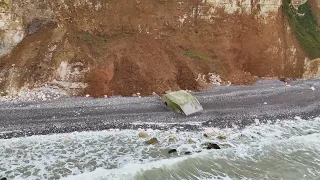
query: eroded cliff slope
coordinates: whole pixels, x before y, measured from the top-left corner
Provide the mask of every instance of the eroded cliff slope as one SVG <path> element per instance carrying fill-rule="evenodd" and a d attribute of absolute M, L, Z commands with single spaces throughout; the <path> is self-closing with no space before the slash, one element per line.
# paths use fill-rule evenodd
<path fill-rule="evenodd" d="M 53 84 L 65 89 L 72 94 L 90 94 L 94 96 L 113 95 L 121 95 L 130 96 L 136 93 L 144 95 L 149 95 L 153 92 L 161 93 L 168 89 L 185 89 L 196 90 L 207 87 L 212 74 L 221 76 L 223 81 L 238 84 L 251 84 L 254 80 L 254 76 L 267 77 L 302 77 L 304 70 L 304 65 L 310 58 L 300 46 L 290 26 L 288 19 L 283 10 L 282 0 L 202 0 L 147 0 L 143 1 L 113 0 L 0 0 L 1 13 L 0 26 L 1 51 L 0 64 L 0 88 L 3 94 L 14 94 L 22 87 L 32 88 L 46 84 Z"/>

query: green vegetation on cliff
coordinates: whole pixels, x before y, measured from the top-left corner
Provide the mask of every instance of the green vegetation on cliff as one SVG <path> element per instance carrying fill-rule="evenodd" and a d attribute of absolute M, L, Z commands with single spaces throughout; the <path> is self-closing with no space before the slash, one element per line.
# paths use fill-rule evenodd
<path fill-rule="evenodd" d="M 214 60 L 210 57 L 199 54 L 197 54 L 193 52 L 186 51 L 185 50 L 184 55 L 192 57 L 197 58 L 204 60 L 211 61 L 209 60 Z"/>
<path fill-rule="evenodd" d="M 105 37 L 99 36 L 83 31 L 81 32 L 75 33 L 70 36 L 73 38 L 75 38 L 89 43 L 98 46 L 105 46 L 112 41 L 117 40 L 124 39 L 122 38 L 127 38 L 127 36 L 123 35 L 116 36 L 112 37 Z"/>
<path fill-rule="evenodd" d="M 300 44 L 308 55 L 312 58 L 316 58 L 320 57 L 320 34 L 318 25 L 316 20 L 313 14 L 312 13 L 310 6 L 306 3 L 300 6 L 298 10 L 297 10 L 290 5 L 291 1 L 292 0 L 283 0 L 283 9 L 285 13 L 288 17 L 291 27 Z"/>

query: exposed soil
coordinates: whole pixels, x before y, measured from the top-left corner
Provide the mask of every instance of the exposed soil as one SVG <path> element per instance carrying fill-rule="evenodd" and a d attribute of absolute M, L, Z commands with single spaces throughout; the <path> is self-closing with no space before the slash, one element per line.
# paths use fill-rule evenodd
<path fill-rule="evenodd" d="M 195 59 L 184 55 L 182 49 L 178 48 L 166 40 L 156 40 L 152 37 L 147 35 L 146 36 L 136 37 L 130 37 L 110 43 L 107 47 L 107 53 L 101 66 L 93 70 L 90 74 L 89 82 L 90 86 L 86 89 L 86 93 L 94 96 L 109 95 L 119 95 L 130 96 L 136 93 L 140 93 L 142 95 L 149 95 L 154 92 L 161 93 L 169 89 L 174 90 L 181 89 L 198 90 L 202 88 L 200 84 L 196 80 L 197 75 L 200 73 L 216 72 L 215 62 Z"/>
<path fill-rule="evenodd" d="M 143 95 L 149 95 L 154 92 L 161 93 L 169 89 L 173 90 L 182 89 L 197 90 L 208 87 L 206 84 L 196 81 L 198 75 L 212 73 L 220 75 L 225 82 L 229 81 L 234 84 L 252 84 L 255 80 L 254 76 L 283 77 L 301 77 L 303 73 L 304 53 L 298 46 L 294 37 L 287 29 L 286 19 L 282 15 L 281 10 L 276 14 L 270 14 L 270 20 L 256 16 L 259 12 L 259 6 L 253 8 L 251 14 L 242 13 L 226 14 L 222 8 L 216 8 L 215 15 L 211 17 L 210 22 L 200 17 L 210 12 L 210 5 L 187 1 L 183 3 L 167 0 L 125 1 L 127 0 L 109 1 L 90 0 L 91 4 L 70 0 L 64 4 L 59 1 L 45 2 L 51 7 L 42 7 L 45 11 L 37 10 L 38 14 L 32 19 L 28 18 L 27 26 L 32 34 L 27 36 L 10 54 L 0 58 L 2 72 L 10 69 L 13 63 L 20 71 L 19 87 L 26 85 L 34 86 L 50 81 L 54 78 L 55 71 L 63 60 L 71 64 L 80 64 L 82 69 L 89 67 L 90 71 L 84 73 L 80 76 L 69 80 L 71 82 L 76 81 L 90 84 L 81 94 L 89 94 L 95 97 L 100 97 L 106 95 L 116 95 L 131 96 L 136 93 Z M 293 56 L 290 50 L 291 46 L 298 47 Z M 46 21 L 39 19 L 41 13 L 46 14 Z M 3 90 L 8 79 L 4 78 L 6 80 L 1 81 Z M 25 11 L 29 12 L 31 5 Z M 190 51 L 194 54 L 185 54 Z M 197 15 L 192 15 L 195 10 Z M 23 7 L 15 8 L 21 10 Z"/>

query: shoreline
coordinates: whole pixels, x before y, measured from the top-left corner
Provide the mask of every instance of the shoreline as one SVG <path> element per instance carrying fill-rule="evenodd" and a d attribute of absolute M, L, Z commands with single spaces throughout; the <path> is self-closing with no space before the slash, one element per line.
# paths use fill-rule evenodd
<path fill-rule="evenodd" d="M 0 102 L 27 102 L 46 101 L 50 101 L 59 99 L 64 98 L 64 99 L 73 98 L 91 98 L 95 99 L 116 98 L 120 97 L 125 98 L 130 98 L 153 97 L 158 94 L 154 92 L 149 95 L 142 95 L 138 92 L 129 96 L 125 96 L 119 95 L 99 97 L 90 96 L 89 94 L 77 95 L 72 95 L 58 85 L 48 83 L 41 86 L 30 89 L 24 87 L 19 90 L 16 95 L 0 95 Z M 231 84 L 230 81 L 224 82 L 217 84 L 213 84 L 209 87 L 198 90 L 194 90 L 182 89 L 192 93 L 196 93 L 208 90 L 211 90 L 215 88 L 233 86 L 245 86 L 252 87 L 257 83 L 261 81 L 280 81 L 287 84 L 296 81 L 309 81 L 318 80 L 318 78 L 301 79 L 293 78 L 287 78 L 267 77 L 263 77 L 259 78 L 255 76 L 255 82 L 251 84 Z M 0 94 L 4 93 L 2 91 Z"/>
<path fill-rule="evenodd" d="M 182 127 L 182 131 L 188 131 L 199 130 L 204 127 L 214 127 L 223 128 L 235 125 L 242 127 L 255 123 L 257 119 L 262 123 L 276 120 L 291 119 L 298 116 L 304 119 L 313 118 L 320 115 L 320 80 L 300 80 L 294 81 L 289 85 L 277 80 L 262 80 L 251 86 L 223 86 L 208 90 L 193 93 L 198 99 L 204 108 L 204 111 L 188 117 L 172 112 L 161 105 L 159 100 L 154 97 L 115 97 L 98 99 L 79 97 L 66 98 L 49 101 L 13 102 L 0 102 L 0 139 L 37 135 L 41 135 L 87 131 L 96 131 L 112 129 L 136 129 L 140 128 L 167 129 L 178 127 Z M 198 125 L 190 124 L 184 124 L 188 122 L 198 123 Z"/>

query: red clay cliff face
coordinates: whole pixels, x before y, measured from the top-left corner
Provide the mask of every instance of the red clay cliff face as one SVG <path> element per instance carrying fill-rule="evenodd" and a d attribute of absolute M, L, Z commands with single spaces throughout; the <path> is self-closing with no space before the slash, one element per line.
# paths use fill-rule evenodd
<path fill-rule="evenodd" d="M 0 59 L 2 72 L 8 71 L 14 63 L 22 78 L 15 77 L 20 82 L 17 88 L 25 85 L 34 86 L 53 81 L 64 88 L 73 89 L 79 89 L 78 94 L 89 94 L 95 97 L 100 97 L 106 95 L 119 95 L 130 96 L 136 93 L 149 96 L 152 92 L 161 93 L 169 89 L 174 90 L 181 89 L 198 90 L 208 86 L 196 80 L 199 74 L 214 73 L 220 75 L 225 82 L 230 81 L 235 84 L 250 84 L 254 82 L 254 75 L 264 77 L 301 77 L 303 73 L 304 54 L 299 47 L 291 33 L 281 9 L 265 16 L 260 16 L 260 6 L 256 5 L 251 7 L 251 12 L 247 13 L 238 11 L 230 14 L 223 9 L 207 3 L 196 3 L 192 1 L 179 2 L 167 0 L 126 1 L 124 0 L 110 1 L 91 0 L 87 3 L 79 0 L 71 0 L 64 3 L 60 1 L 46 1 L 45 11 L 36 11 L 46 15 L 47 23 L 43 23 L 39 29 L 31 35 L 26 36 L 20 44 L 9 54 Z M 6 90 L 5 84 L 11 81 L 4 73 L 2 83 L 2 90 Z M 192 51 L 193 55 L 185 54 Z M 15 3 L 19 7 L 19 0 Z M 28 19 L 29 24 L 34 21 Z"/>
<path fill-rule="evenodd" d="M 166 40 L 156 40 L 152 37 L 148 36 L 143 37 L 130 37 L 112 42 L 107 46 L 108 52 L 104 58 L 103 64 L 99 67 L 93 69 L 90 74 L 88 81 L 90 86 L 86 90 L 87 93 L 95 96 L 108 95 L 119 95 L 130 96 L 136 93 L 140 93 L 142 95 L 149 95 L 154 92 L 161 93 L 169 89 L 174 90 L 181 89 L 198 90 L 203 87 L 195 80 L 199 73 L 207 73 L 221 70 L 214 66 L 219 65 L 221 68 L 220 62 L 206 61 L 192 58 L 184 55 L 184 51 L 174 45 Z"/>

